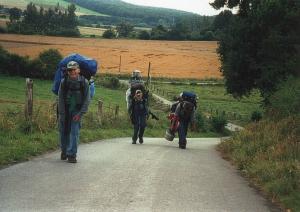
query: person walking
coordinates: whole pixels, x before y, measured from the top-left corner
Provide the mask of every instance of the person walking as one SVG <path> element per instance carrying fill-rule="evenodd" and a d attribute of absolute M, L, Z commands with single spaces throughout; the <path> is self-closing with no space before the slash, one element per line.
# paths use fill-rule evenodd
<path fill-rule="evenodd" d="M 187 141 L 186 136 L 187 138 L 187 133 L 189 124 L 192 123 L 193 128 L 195 128 L 195 121 L 196 97 L 197 96 L 192 93 L 185 92 L 181 93 L 175 111 L 175 116 L 179 121 L 178 131 L 179 143 L 179 148 L 184 149 L 186 149 Z"/>
<path fill-rule="evenodd" d="M 78 63 L 74 61 L 70 61 L 67 65 L 67 76 L 61 81 L 58 93 L 58 103 L 59 125 L 60 142 L 61 150 L 61 160 L 66 160 L 71 163 L 76 163 L 77 161 L 76 157 L 77 153 L 77 146 L 79 142 L 79 133 L 81 126 L 81 120 L 83 115 L 87 112 L 90 101 L 89 86 L 87 79 L 80 75 L 80 68 Z"/>
<path fill-rule="evenodd" d="M 134 94 L 132 104 L 130 109 L 131 113 L 130 115 L 132 123 L 134 126 L 134 130 L 132 138 L 132 144 L 136 144 L 137 139 L 139 138 L 139 143 L 142 144 L 143 142 L 143 137 L 146 126 L 146 119 L 148 115 L 148 107 L 146 97 L 145 99 L 142 90 L 137 89 Z"/>

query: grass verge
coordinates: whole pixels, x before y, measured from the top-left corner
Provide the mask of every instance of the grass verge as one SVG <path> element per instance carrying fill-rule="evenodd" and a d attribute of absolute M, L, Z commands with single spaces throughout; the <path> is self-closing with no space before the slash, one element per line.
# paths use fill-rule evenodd
<path fill-rule="evenodd" d="M 265 120 L 258 123 L 249 125 L 245 130 L 235 135 L 230 139 L 220 144 L 218 148 L 224 155 L 225 157 L 233 162 L 243 174 L 249 178 L 253 184 L 258 186 L 269 195 L 270 199 L 280 201 L 284 207 L 293 211 L 300 211 L 300 144 L 300 119 L 299 115 L 294 117 L 288 117 L 278 121 Z"/>

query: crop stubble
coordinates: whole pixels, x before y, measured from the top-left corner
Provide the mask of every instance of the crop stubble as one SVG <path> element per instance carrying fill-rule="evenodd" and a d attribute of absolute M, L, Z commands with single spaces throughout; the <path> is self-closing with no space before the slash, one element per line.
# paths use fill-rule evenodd
<path fill-rule="evenodd" d="M 10 52 L 16 53 L 24 56 L 35 57 L 42 51 L 51 48 L 57 49 L 65 56 L 72 53 L 79 53 L 96 59 L 100 64 L 100 71 L 103 73 L 119 73 L 119 69 L 120 55 L 122 59 L 121 66 L 121 73 L 130 73 L 133 69 L 138 69 L 142 71 L 143 75 L 147 75 L 148 63 L 151 62 L 151 75 L 155 77 L 184 78 L 193 78 L 197 79 L 212 78 L 222 78 L 221 74 L 219 70 L 220 63 L 216 52 L 217 42 L 185 41 L 153 41 L 131 40 L 87 39 L 89 38 L 75 38 L 23 35 L 0 34 L 0 44 Z"/>

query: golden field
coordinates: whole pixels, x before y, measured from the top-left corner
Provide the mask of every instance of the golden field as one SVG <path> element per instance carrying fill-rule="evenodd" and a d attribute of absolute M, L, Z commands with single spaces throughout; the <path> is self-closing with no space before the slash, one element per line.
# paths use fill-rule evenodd
<path fill-rule="evenodd" d="M 127 40 L 114 40 L 104 39 L 82 38 L 55 37 L 32 35 L 0 34 L 0 45 L 10 52 L 31 57 L 36 57 L 41 52 L 50 48 L 54 48 L 59 50 L 63 56 L 73 53 L 78 53 L 95 59 L 100 63 L 100 73 L 119 73 L 120 55 L 121 57 L 121 74 L 126 73 L 130 73 L 135 69 L 141 70 L 144 76 L 147 74 L 148 67 L 148 63 L 151 62 L 151 74 L 153 77 L 186 78 L 202 79 L 209 78 L 222 78 L 221 74 L 219 70 L 220 63 L 216 52 L 217 42 L 195 41 L 159 41 Z"/>

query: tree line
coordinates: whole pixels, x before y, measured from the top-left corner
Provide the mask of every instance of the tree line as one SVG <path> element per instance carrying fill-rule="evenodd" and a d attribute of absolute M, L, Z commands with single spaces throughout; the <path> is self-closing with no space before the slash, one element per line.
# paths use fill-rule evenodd
<path fill-rule="evenodd" d="M 200 16 L 195 14 L 187 12 L 177 10 L 161 8 L 142 6 L 135 5 L 127 3 L 122 1 L 116 0 L 67 0 L 68 2 L 77 4 L 82 7 L 101 13 L 109 16 L 92 16 L 88 17 L 104 21 L 109 21 L 112 19 L 119 19 L 118 22 L 121 20 L 127 21 L 136 26 L 147 27 L 153 27 L 159 25 L 159 24 L 169 26 L 180 19 L 186 17 L 190 18 Z M 108 25 L 116 25 L 111 23 Z"/>
<path fill-rule="evenodd" d="M 124 19 L 120 17 L 116 17 L 112 16 L 108 17 L 104 16 L 81 16 L 78 20 L 75 14 L 76 8 L 74 4 L 69 5 L 67 9 L 61 8 L 58 3 L 55 8 L 50 8 L 47 10 L 42 7 L 37 8 L 33 3 L 29 3 L 25 11 L 15 8 L 9 9 L 9 17 L 10 21 L 7 25 L 7 31 L 11 33 L 28 34 L 54 35 L 61 36 L 81 36 L 77 27 L 79 24 L 86 25 L 84 20 L 89 20 L 89 23 L 97 24 L 98 26 L 102 26 L 102 19 L 107 19 L 107 23 L 110 27 L 103 35 L 104 38 L 116 38 L 120 37 L 125 38 L 140 39 L 149 40 L 147 39 L 158 40 L 218 40 L 219 36 L 219 29 L 223 24 L 215 25 L 215 17 L 194 15 L 184 16 L 173 20 L 172 24 L 160 19 L 151 30 L 136 30 L 133 28 L 140 25 L 133 23 L 134 19 L 129 17 Z M 0 28 L 0 32 L 4 33 L 5 29 Z M 142 21 L 142 17 L 137 20 Z"/>
<path fill-rule="evenodd" d="M 7 26 L 7 30 L 12 33 L 29 34 L 55 35 L 64 36 L 79 36 L 80 34 L 78 28 L 77 29 L 78 21 L 75 12 L 76 8 L 74 4 L 70 4 L 66 9 L 61 8 L 58 3 L 55 8 L 44 9 L 43 7 L 37 8 L 35 4 L 29 3 L 24 11 L 17 8 L 11 8 L 9 11 L 9 16 L 10 20 Z"/>
<path fill-rule="evenodd" d="M 193 23 L 189 20 L 183 20 L 179 21 L 172 26 L 171 27 L 167 27 L 163 25 L 159 25 L 148 30 L 136 30 L 134 26 L 128 22 L 122 22 L 114 28 L 110 27 L 104 32 L 103 37 L 106 38 L 119 38 L 117 37 L 126 38 L 132 38 L 146 40 L 204 40 L 206 41 L 217 40 L 220 33 L 219 29 L 214 28 L 214 24 L 213 19 L 207 18 L 208 19 L 196 20 Z"/>

